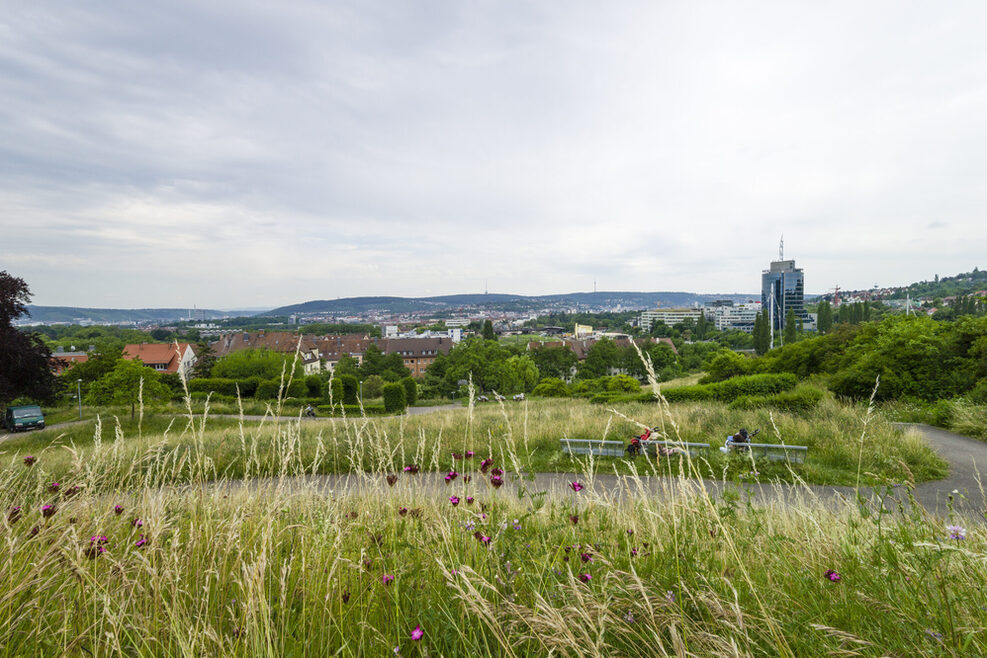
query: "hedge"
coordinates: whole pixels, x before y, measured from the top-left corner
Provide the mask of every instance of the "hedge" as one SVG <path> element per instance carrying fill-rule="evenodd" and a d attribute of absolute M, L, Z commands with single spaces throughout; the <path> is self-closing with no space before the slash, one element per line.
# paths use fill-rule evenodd
<path fill-rule="evenodd" d="M 408 406 L 414 405 L 418 399 L 418 387 L 416 381 L 410 376 L 402 379 L 398 382 L 405 388 L 405 399 Z"/>
<path fill-rule="evenodd" d="M 728 407 L 734 409 L 751 410 L 764 407 L 772 407 L 790 413 L 803 413 L 811 410 L 819 404 L 823 397 L 823 392 L 810 386 L 801 386 L 794 390 L 767 396 L 739 396 L 729 403 Z"/>
<path fill-rule="evenodd" d="M 281 378 L 262 381 L 255 391 L 255 398 L 262 400 L 276 399 L 281 391 Z M 304 381 L 299 379 L 294 379 L 283 393 L 281 393 L 283 398 L 300 398 L 307 397 L 307 387 Z"/>
<path fill-rule="evenodd" d="M 236 397 L 239 393 L 240 397 L 253 397 L 258 387 L 263 381 L 259 376 L 243 379 L 211 378 L 193 378 L 188 383 L 189 392 L 211 392 Z"/>
<path fill-rule="evenodd" d="M 563 380 L 559 378 L 545 378 L 532 390 L 531 395 L 537 397 L 568 397 L 570 394 L 569 388 Z"/>
<path fill-rule="evenodd" d="M 669 402 L 713 400 L 728 402 L 742 396 L 764 396 L 773 395 L 794 389 L 797 383 L 797 378 L 791 373 L 761 374 L 736 377 L 712 384 L 685 386 L 663 391 L 663 395 Z M 641 396 L 642 400 L 655 398 L 649 393 Z"/>
<path fill-rule="evenodd" d="M 398 383 L 388 383 L 382 388 L 382 392 L 384 404 L 384 408 L 389 412 L 394 413 L 403 412 L 407 405 L 404 386 Z"/>
<path fill-rule="evenodd" d="M 344 404 L 354 405 L 358 404 L 358 393 L 359 381 L 355 375 L 349 374 L 343 374 L 338 377 L 342 384 L 343 390 L 342 400 Z"/>

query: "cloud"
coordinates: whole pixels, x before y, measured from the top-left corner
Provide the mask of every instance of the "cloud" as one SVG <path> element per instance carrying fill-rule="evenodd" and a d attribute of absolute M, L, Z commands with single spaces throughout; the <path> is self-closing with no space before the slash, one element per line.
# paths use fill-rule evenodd
<path fill-rule="evenodd" d="M 978 29 L 987 11 L 977 3 L 956 4 L 947 15 L 935 8 L 774 3 L 733 8 L 711 3 L 531 4 L 252 2 L 34 3 L 9 7 L 0 18 L 0 259 L 31 284 L 38 304 L 258 306 L 348 295 L 452 293 L 474 290 L 537 293 L 603 288 L 754 292 L 783 232 L 791 255 L 805 268 L 808 290 L 904 283 L 978 263 L 987 231 L 979 215 L 987 194 L 983 183 L 987 65 Z"/>

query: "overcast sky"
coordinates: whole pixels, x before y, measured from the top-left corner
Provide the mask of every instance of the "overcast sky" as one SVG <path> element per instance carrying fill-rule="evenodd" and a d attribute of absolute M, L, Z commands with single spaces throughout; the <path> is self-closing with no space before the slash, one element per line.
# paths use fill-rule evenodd
<path fill-rule="evenodd" d="M 784 232 L 787 255 L 805 269 L 807 291 L 895 285 L 987 266 L 987 4 L 980 2 L 536 2 L 257 2 L 228 0 L 151 2 L 7 2 L 0 19 L 0 268 L 28 280 L 36 304 L 108 307 L 268 307 L 314 299 L 367 295 L 418 296 L 482 291 L 536 294 L 599 290 L 681 290 L 699 292 L 755 292 Z"/>

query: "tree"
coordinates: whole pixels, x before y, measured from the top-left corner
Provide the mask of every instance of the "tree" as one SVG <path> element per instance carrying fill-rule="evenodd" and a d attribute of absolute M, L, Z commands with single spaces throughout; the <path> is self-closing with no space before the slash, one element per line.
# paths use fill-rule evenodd
<path fill-rule="evenodd" d="M 817 311 L 817 330 L 821 333 L 827 333 L 832 329 L 833 323 L 833 313 L 831 304 L 828 301 L 824 301 L 819 304 Z"/>
<path fill-rule="evenodd" d="M 753 332 L 753 336 L 755 353 L 759 355 L 765 354 L 770 349 L 770 328 L 769 324 L 770 320 L 767 311 L 761 311 L 756 315 Z"/>
<path fill-rule="evenodd" d="M 504 365 L 500 387 L 498 391 L 503 394 L 528 393 L 537 385 L 539 377 L 539 371 L 533 360 L 527 356 L 520 356 L 516 355 L 508 358 Z"/>
<path fill-rule="evenodd" d="M 417 383 L 413 377 L 408 376 L 408 377 L 403 378 L 398 382 L 404 387 L 406 402 L 409 405 L 414 405 L 418 399 L 418 387 Z"/>
<path fill-rule="evenodd" d="M 710 323 L 708 322 L 704 312 L 700 312 L 699 317 L 696 323 L 695 334 L 695 338 L 701 341 L 706 339 L 706 334 L 710 327 Z"/>
<path fill-rule="evenodd" d="M 213 368 L 217 362 L 217 356 L 208 341 L 201 341 L 194 346 L 193 350 L 196 356 L 196 361 L 192 371 L 192 377 L 211 377 Z"/>
<path fill-rule="evenodd" d="M 159 328 L 157 328 L 150 331 L 150 335 L 152 339 L 159 341 L 164 341 L 168 340 L 172 337 L 172 333 L 170 330 Z"/>
<path fill-rule="evenodd" d="M 134 418 L 137 401 L 142 398 L 144 402 L 169 399 L 171 395 L 170 389 L 162 383 L 160 373 L 142 363 L 139 359 L 130 360 L 120 359 L 111 372 L 92 384 L 87 395 L 87 403 L 92 405 L 127 404 L 131 405 L 131 418 Z"/>
<path fill-rule="evenodd" d="M 0 271 L 0 404 L 22 396 L 41 401 L 47 401 L 54 397 L 56 380 L 50 369 L 50 352 L 39 333 L 26 334 L 12 326 L 15 319 L 27 313 L 26 305 L 31 299 L 30 291 L 23 279 L 13 277 L 5 271 Z"/>
<path fill-rule="evenodd" d="M 405 411 L 407 404 L 405 388 L 399 383 L 388 383 L 383 386 L 382 392 L 385 410 L 392 413 Z"/>
<path fill-rule="evenodd" d="M 280 378 L 284 371 L 286 379 L 292 374 L 292 363 L 295 367 L 294 376 L 300 377 L 303 369 L 300 360 L 296 362 L 294 353 L 290 354 L 284 354 L 265 349 L 256 350 L 248 349 L 235 352 L 219 360 L 212 369 L 211 373 L 214 378 L 243 379 L 256 376 L 267 380 L 271 379 Z"/>
<path fill-rule="evenodd" d="M 783 337 L 783 341 L 785 345 L 793 343 L 797 340 L 798 327 L 794 309 L 789 309 L 786 314 L 785 319 L 785 324 Z"/>
<path fill-rule="evenodd" d="M 385 383 L 384 379 L 378 375 L 371 375 L 363 381 L 363 395 L 365 399 L 373 399 L 382 396 L 382 389 Z"/>
<path fill-rule="evenodd" d="M 569 347 L 563 345 L 554 347 L 540 347 L 531 351 L 530 355 L 536 366 L 542 378 L 557 378 L 565 380 L 571 377 L 571 370 L 578 362 L 576 355 Z"/>
<path fill-rule="evenodd" d="M 608 369 L 612 367 L 619 367 L 621 360 L 620 350 L 610 338 L 601 338 L 588 350 L 586 359 L 577 366 L 577 376 L 581 379 L 593 379 L 608 375 Z"/>
<path fill-rule="evenodd" d="M 492 322 L 488 319 L 484 321 L 482 331 L 482 337 L 486 340 L 496 340 L 496 336 L 494 330 Z"/>

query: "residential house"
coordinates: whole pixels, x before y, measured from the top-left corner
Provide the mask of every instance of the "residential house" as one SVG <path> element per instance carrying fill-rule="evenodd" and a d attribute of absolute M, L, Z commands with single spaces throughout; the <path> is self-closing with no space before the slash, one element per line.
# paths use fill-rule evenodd
<path fill-rule="evenodd" d="M 169 343 L 165 344 L 147 343 L 129 344 L 124 347 L 122 358 L 130 360 L 139 359 L 146 365 L 160 372 L 191 374 L 191 370 L 196 361 L 196 356 L 192 347 L 189 343 Z"/>
<path fill-rule="evenodd" d="M 448 354 L 453 345 L 453 340 L 448 337 L 432 337 L 430 338 L 410 338 L 382 339 L 377 341 L 377 345 L 385 355 L 396 353 L 401 355 L 405 366 L 409 369 L 414 377 L 424 376 L 427 367 L 433 363 L 439 354 Z"/>

